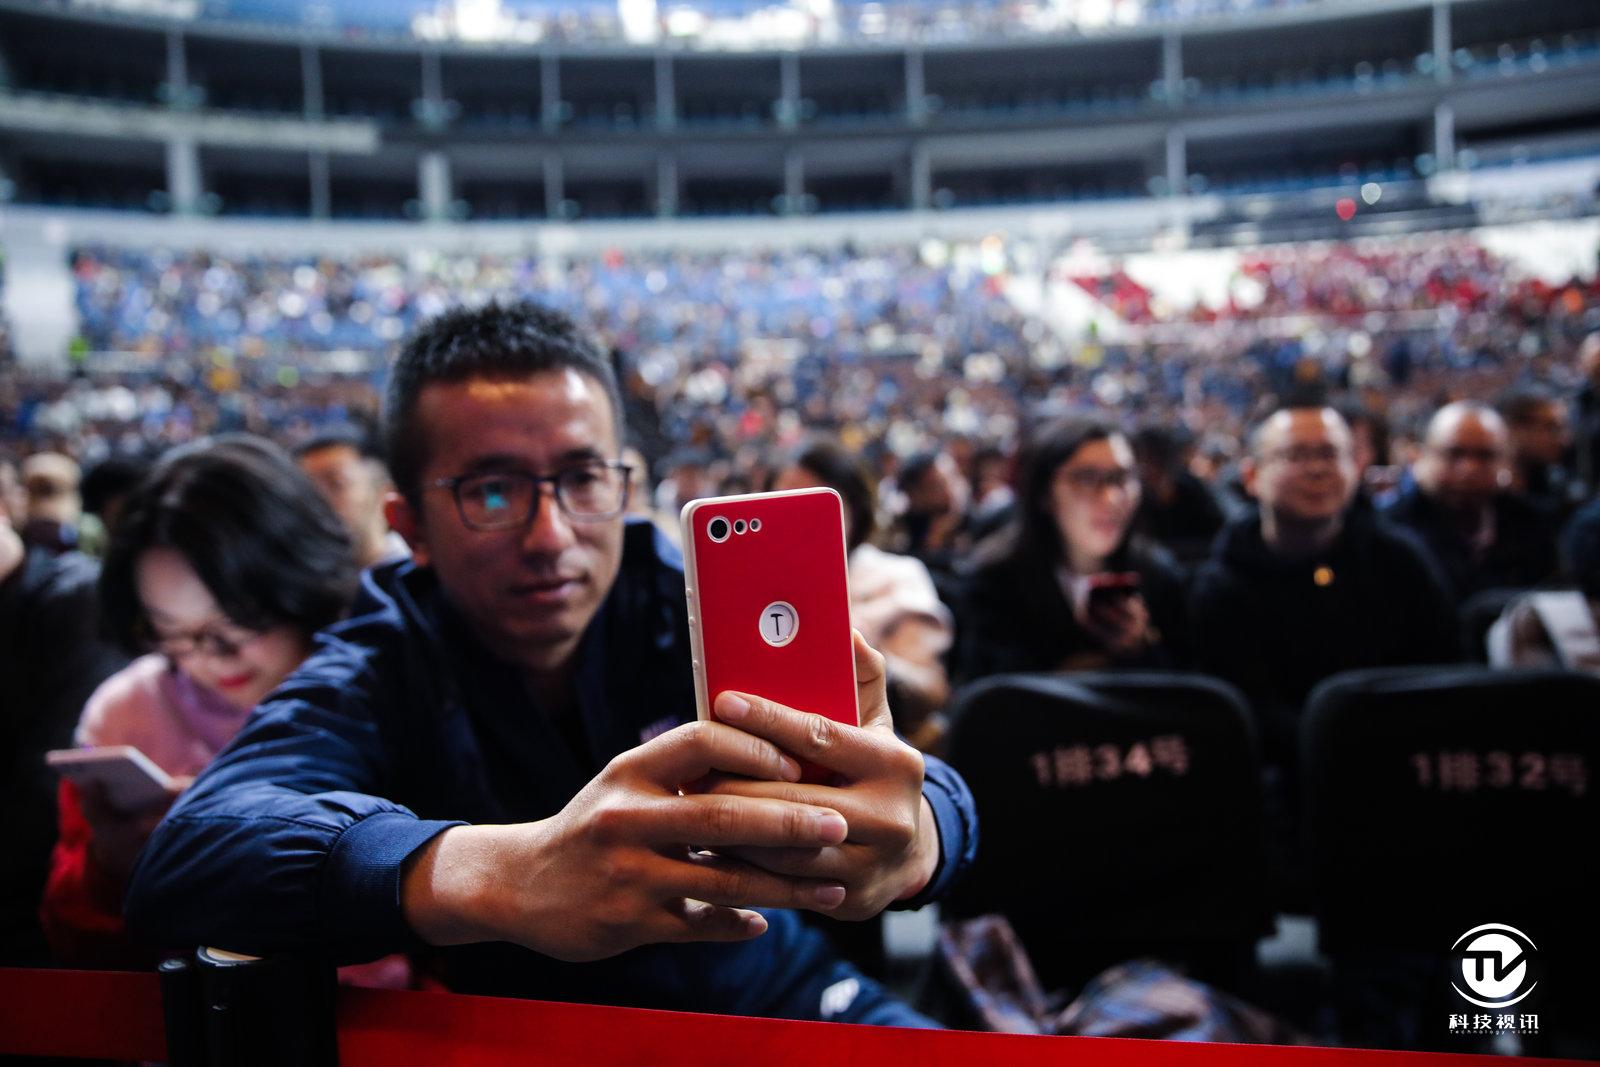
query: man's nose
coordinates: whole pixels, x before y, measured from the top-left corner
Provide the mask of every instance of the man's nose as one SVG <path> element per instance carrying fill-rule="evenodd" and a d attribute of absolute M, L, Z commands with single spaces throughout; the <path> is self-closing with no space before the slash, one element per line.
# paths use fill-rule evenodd
<path fill-rule="evenodd" d="M 531 553 L 558 551 L 574 543 L 574 534 L 571 521 L 558 502 L 554 488 L 546 484 L 537 484 L 535 488 L 537 495 L 532 516 L 524 532 L 522 543 L 524 550 Z"/>

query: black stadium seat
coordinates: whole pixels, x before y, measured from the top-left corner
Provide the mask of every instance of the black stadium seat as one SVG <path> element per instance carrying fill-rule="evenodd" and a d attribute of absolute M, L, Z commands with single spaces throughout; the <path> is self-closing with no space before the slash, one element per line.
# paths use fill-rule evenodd
<path fill-rule="evenodd" d="M 1076 985 L 1111 963 L 1146 954 L 1189 965 L 1196 974 L 1226 984 L 1248 967 L 1254 942 L 1267 926 L 1261 845 L 1257 747 L 1240 693 L 1209 677 L 1174 672 L 1133 672 L 1116 674 L 1008 675 L 979 682 L 957 695 L 948 758 L 971 784 L 983 829 L 977 866 L 944 910 L 948 918 L 1003 912 L 1014 926 L 1048 989 Z"/>
<path fill-rule="evenodd" d="M 1372 972 L 1410 970 L 1426 1003 L 1425 1027 L 1467 1007 L 1447 1007 L 1450 949 L 1463 934 L 1486 923 L 1510 924 L 1531 938 L 1551 976 L 1548 994 L 1573 998 L 1580 986 L 1593 991 L 1593 953 L 1600 945 L 1596 856 L 1600 837 L 1600 801 L 1593 775 L 1600 766 L 1600 679 L 1557 670 L 1492 671 L 1470 667 L 1372 669 L 1339 675 L 1319 685 L 1310 698 L 1302 735 L 1310 849 L 1322 949 L 1346 972 L 1345 988 L 1372 988 Z M 1580 1009 L 1592 1021 L 1592 1004 Z"/>

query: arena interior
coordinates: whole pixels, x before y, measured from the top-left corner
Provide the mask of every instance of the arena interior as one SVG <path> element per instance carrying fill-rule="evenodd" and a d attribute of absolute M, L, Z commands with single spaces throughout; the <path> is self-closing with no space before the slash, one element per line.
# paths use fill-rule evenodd
<path fill-rule="evenodd" d="M 200 944 L 339 967 L 345 985 L 1019 1033 L 1598 1059 L 1600 604 L 1600 5 L 1573 0 L 0 0 L 0 643 L 5 818 L 19 849 L 0 885 L 0 966 L 145 971 Z M 688 644 L 624 628 L 642 554 L 681 589 L 679 509 L 693 498 L 831 485 L 845 503 L 852 623 L 884 660 L 881 755 L 925 781 L 900 855 L 860 827 L 801 861 L 753 843 L 735 859 L 682 836 L 650 853 L 672 867 L 723 872 L 751 896 L 705 903 L 674 881 L 673 913 L 769 906 L 768 883 L 838 879 L 843 898 L 760 921 L 772 956 L 688 995 L 720 963 L 595 915 L 622 865 L 575 850 L 567 941 L 505 931 L 435 937 L 413 895 L 416 873 L 477 824 L 569 825 L 585 798 L 694 715 Z M 423 414 L 476 430 L 471 382 L 547 382 L 564 373 L 604 411 L 585 459 L 446 471 Z M 529 632 L 581 615 L 558 668 L 527 667 L 510 692 L 541 730 L 416 695 L 481 655 L 515 676 L 487 591 L 499 566 L 548 581 L 525 595 Z M 390 713 L 381 655 L 345 679 L 331 658 L 412 605 L 387 579 L 477 636 Z M 356 878 L 340 845 L 221 828 L 280 802 L 438 827 Z M 171 776 L 160 801 L 128 807 L 45 766 L 46 751 L 125 743 Z M 445 706 L 468 718 L 477 760 L 396 732 Z M 655 706 L 612 745 L 584 670 Z M 324 931 L 376 892 L 386 917 L 347 942 Z M 875 777 L 837 769 L 826 796 L 857 804 Z M 483 804 L 420 784 L 435 757 Z M 571 789 L 509 794 L 496 782 L 575 775 Z M 319 763 L 343 728 L 363 774 Z M 527 498 L 515 537 L 495 511 Z"/>

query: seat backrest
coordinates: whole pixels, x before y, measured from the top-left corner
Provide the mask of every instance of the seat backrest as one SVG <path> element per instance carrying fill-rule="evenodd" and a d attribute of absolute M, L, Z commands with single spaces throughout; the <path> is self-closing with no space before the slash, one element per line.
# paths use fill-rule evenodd
<path fill-rule="evenodd" d="M 948 759 L 966 778 L 977 801 L 982 837 L 976 866 L 945 909 L 957 918 L 996 911 L 1007 915 L 1045 980 L 1050 981 L 1052 955 L 1084 956 L 1086 945 L 1117 943 L 1125 953 L 1144 945 L 1157 955 L 1173 944 L 1249 944 L 1265 925 L 1257 751 L 1243 697 L 1232 687 L 1209 677 L 1171 672 L 1134 672 L 1114 674 L 1004 675 L 979 682 L 960 693 L 953 705 Z"/>
<path fill-rule="evenodd" d="M 1571 672 L 1442 667 L 1368 670 L 1336 675 L 1312 692 L 1302 734 L 1309 839 L 1322 946 L 1331 954 L 1378 949 L 1445 953 L 1463 933 L 1484 923 L 1504 923 L 1522 930 L 1539 946 L 1581 952 L 1600 943 L 1596 914 L 1600 808 L 1593 776 L 1600 759 L 1600 679 Z"/>

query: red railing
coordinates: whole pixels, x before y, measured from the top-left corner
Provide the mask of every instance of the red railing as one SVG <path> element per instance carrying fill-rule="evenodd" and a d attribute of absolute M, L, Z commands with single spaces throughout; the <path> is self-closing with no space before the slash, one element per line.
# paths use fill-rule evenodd
<path fill-rule="evenodd" d="M 467 996 L 443 993 L 340 989 L 337 1010 L 340 1067 L 393 1067 L 397 1064 L 480 1067 L 538 1064 L 542 1067 L 606 1067 L 619 1064 L 688 1065 L 695 1067 L 968 1067 L 972 1065 L 1110 1067 L 1485 1067 L 1482 1056 L 1085 1038 L 1036 1037 L 795 1022 Z M 156 974 L 0 969 L 0 1054 L 45 1055 L 159 1061 L 167 1057 L 159 981 Z M 1564 1062 L 1523 1058 L 1491 1061 L 1521 1067 Z"/>

